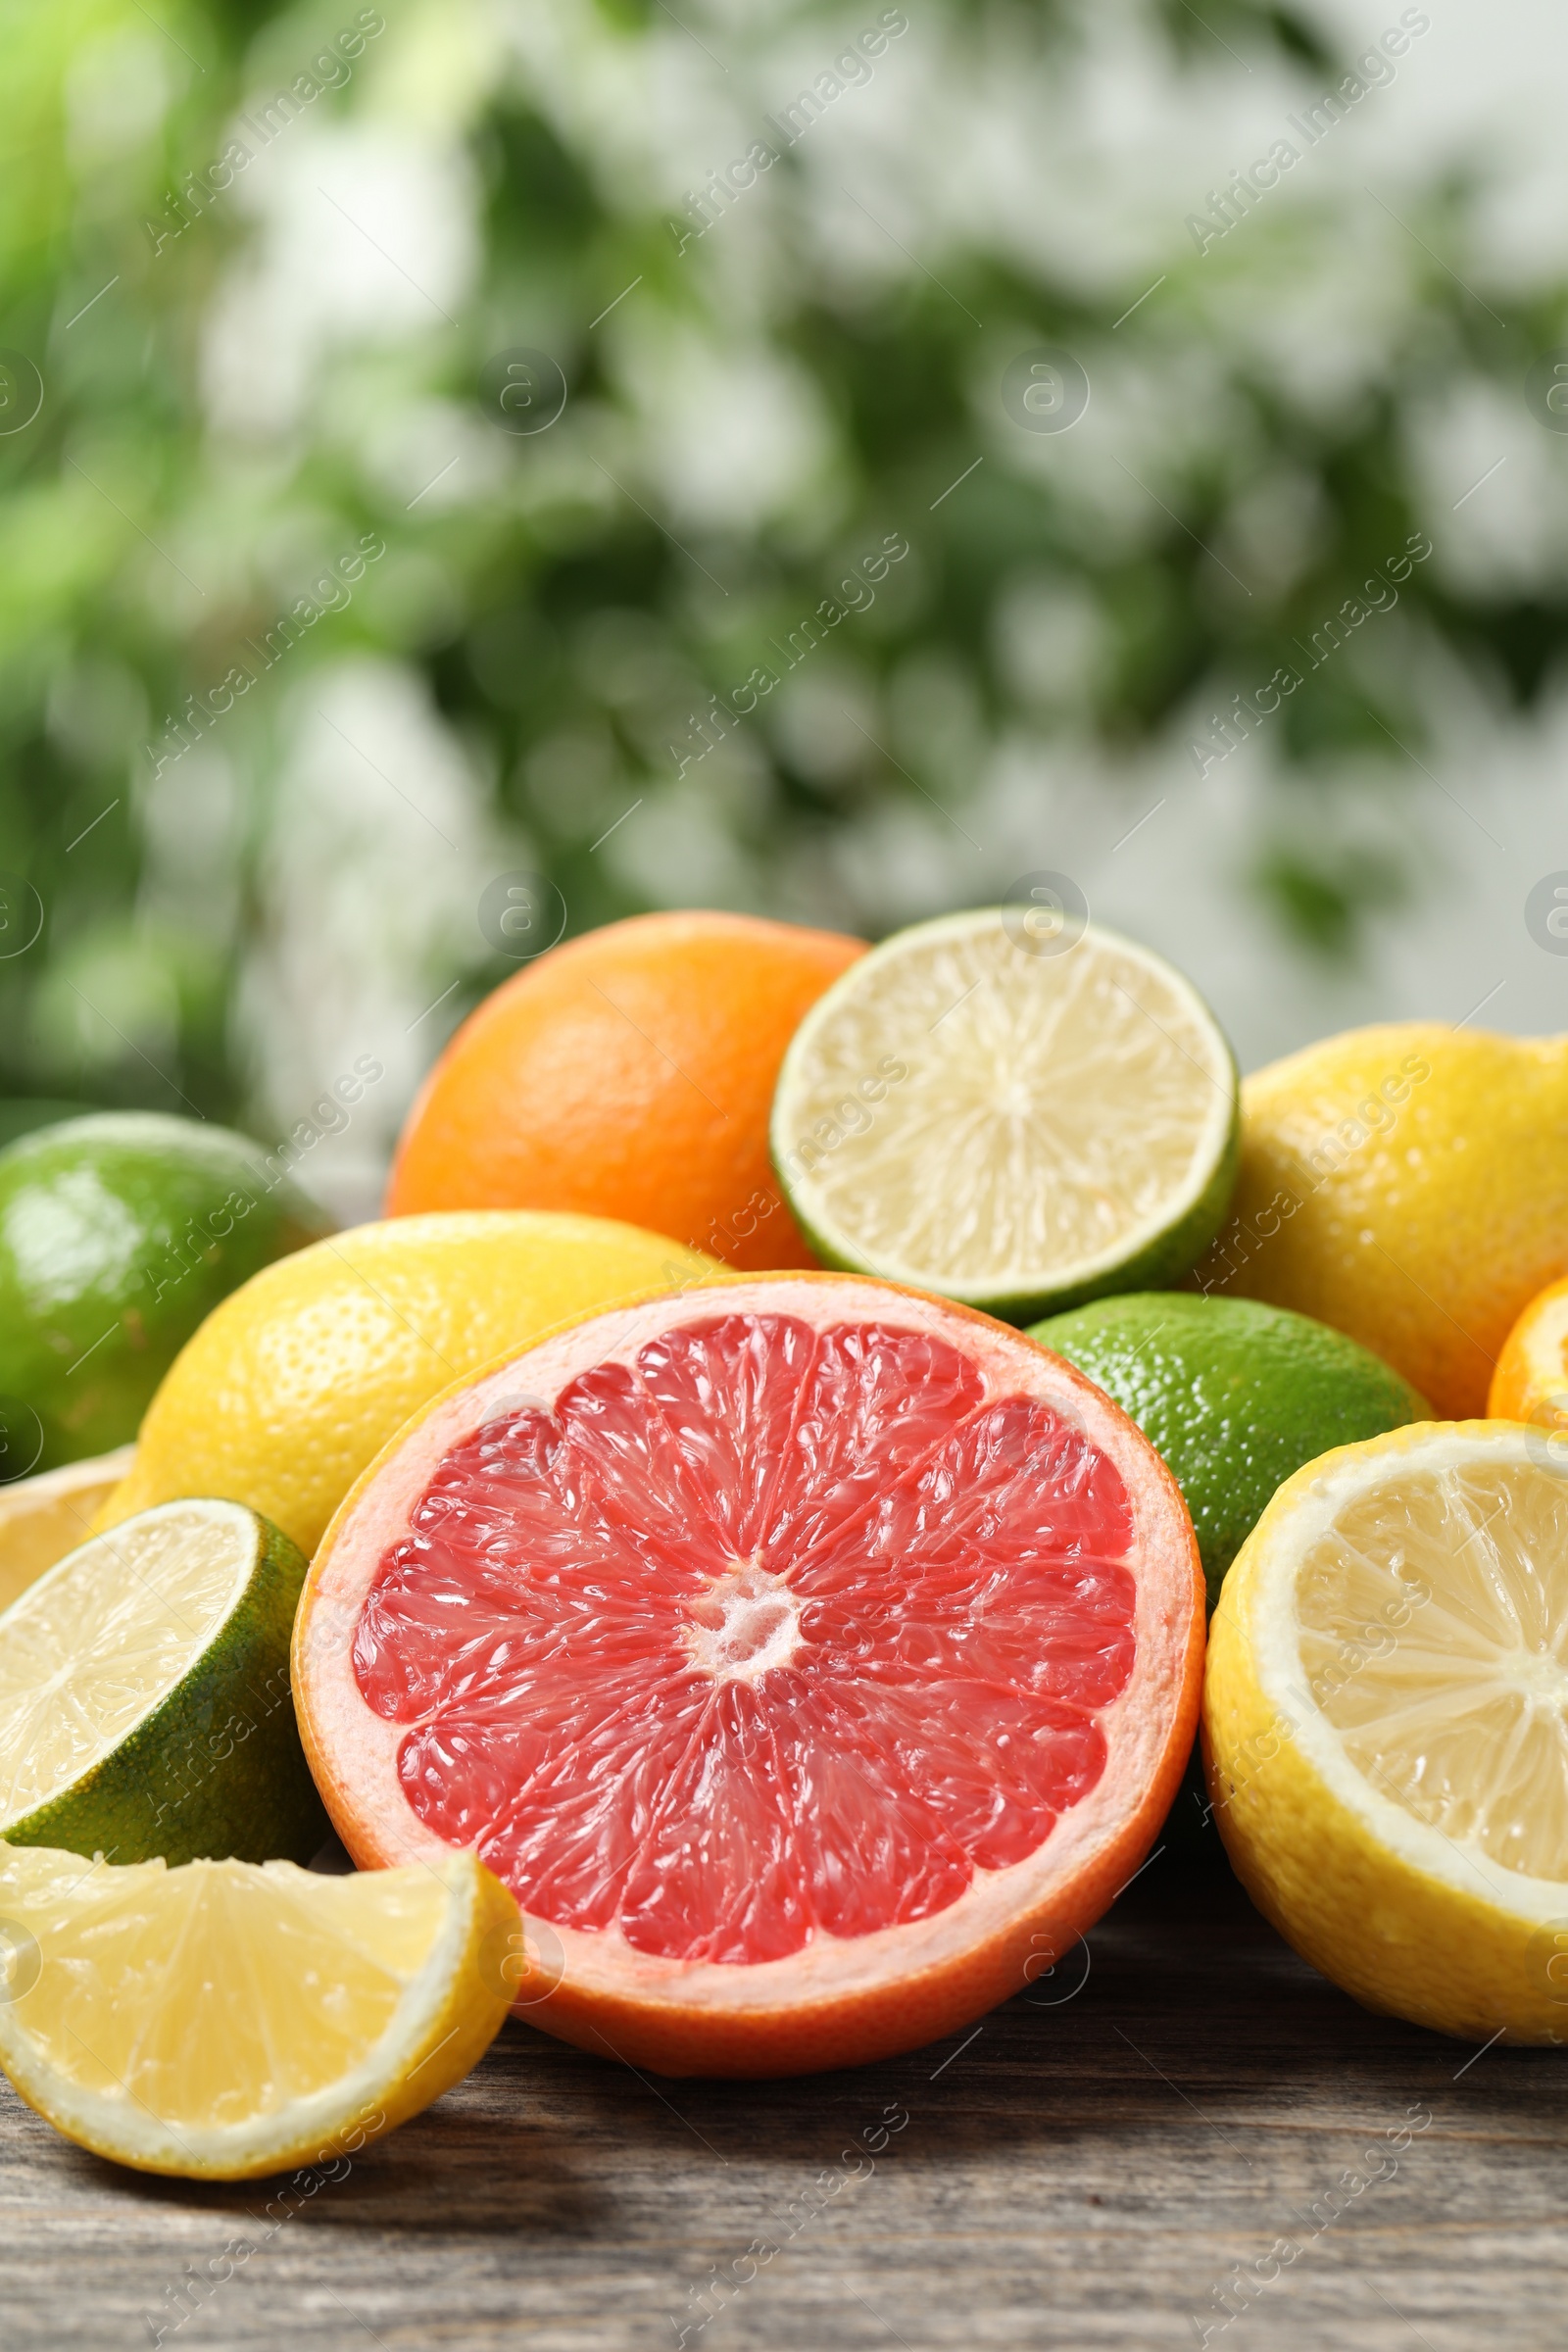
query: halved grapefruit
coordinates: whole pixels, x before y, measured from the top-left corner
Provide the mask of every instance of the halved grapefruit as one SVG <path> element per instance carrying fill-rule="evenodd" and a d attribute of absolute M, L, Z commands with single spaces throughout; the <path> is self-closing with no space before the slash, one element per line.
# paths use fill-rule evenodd
<path fill-rule="evenodd" d="M 470 1846 L 514 1892 L 528 1919 L 517 2007 L 571 2042 L 667 2074 L 773 2076 L 869 2060 L 944 2035 L 1026 1985 L 1098 1917 L 1141 1861 L 1175 1790 L 1194 1736 L 1204 1633 L 1197 1544 L 1175 1483 L 1132 1421 L 1065 1361 L 979 1312 L 864 1277 L 778 1275 L 602 1313 L 447 1392 L 393 1442 L 346 1499 L 316 1556 L 295 1627 L 294 1685 L 306 1745 L 332 1818 L 357 1863 L 375 1868 Z"/>

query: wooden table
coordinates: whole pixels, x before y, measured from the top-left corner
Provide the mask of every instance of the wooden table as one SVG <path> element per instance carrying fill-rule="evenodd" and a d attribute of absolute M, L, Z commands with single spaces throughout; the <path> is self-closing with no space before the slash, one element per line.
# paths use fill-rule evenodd
<path fill-rule="evenodd" d="M 1224 1871 L 1169 1849 L 1146 1870 L 1075 1960 L 970 2035 L 863 2071 L 764 2085 L 651 2082 L 513 2024 L 469 2082 L 308 2197 L 277 2203 L 275 2182 L 203 2189 L 125 2173 L 72 2148 L 0 2087 L 0 2345 L 64 2347 L 167 2344 L 363 2352 L 369 2346 L 619 2352 L 885 2352 L 888 2347 L 1190 2347 L 1205 2339 L 1229 2352 L 1472 2352 L 1560 2347 L 1568 2335 L 1568 2055 L 1467 2047 L 1362 2012 L 1279 1943 Z M 175 2299 L 189 2271 L 210 2280 L 195 2306 Z"/>

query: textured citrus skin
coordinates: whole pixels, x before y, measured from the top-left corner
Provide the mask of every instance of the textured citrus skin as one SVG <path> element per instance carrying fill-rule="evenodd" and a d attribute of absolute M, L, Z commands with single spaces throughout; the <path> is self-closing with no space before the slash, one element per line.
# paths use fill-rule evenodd
<path fill-rule="evenodd" d="M 768 1113 L 783 1049 L 807 1009 L 865 946 L 846 936 L 733 914 L 698 911 L 650 915 L 613 924 L 551 951 L 497 989 L 460 1029 L 427 1080 L 405 1125 L 387 1195 L 387 1214 L 477 1207 L 573 1210 L 642 1224 L 745 1268 L 809 1265 L 811 1258 L 779 1194 L 767 1154 Z"/>
<path fill-rule="evenodd" d="M 1397 1454 L 1433 1433 L 1430 1422 L 1400 1429 L 1306 1465 L 1281 1488 L 1234 1563 L 1209 1628 L 1201 1736 L 1211 1804 L 1231 1861 L 1258 1909 L 1304 1958 L 1365 2006 L 1463 2038 L 1484 2041 L 1504 2027 L 1507 2041 L 1551 2042 L 1568 2038 L 1568 2007 L 1549 1970 L 1555 1947 L 1533 1921 L 1446 1885 L 1385 1846 L 1334 1792 L 1292 1736 L 1292 1727 L 1260 1684 L 1253 1653 L 1253 1613 L 1260 1562 L 1319 1477 L 1352 1454 Z"/>
<path fill-rule="evenodd" d="M 147 1412 L 130 1473 L 106 1505 L 98 1524 L 108 1528 L 154 1502 L 184 1496 L 216 1496 L 244 1502 L 282 1528 L 309 1556 L 353 1481 L 408 1417 L 456 1378 L 582 1315 L 653 1292 L 724 1277 L 715 1261 L 655 1233 L 589 1217 L 513 1212 L 462 1212 L 368 1224 L 271 1265 L 224 1301 L 181 1351 Z"/>
<path fill-rule="evenodd" d="M 1197 1729 L 1204 1644 L 1201 1569 L 1192 1527 L 1173 1477 L 1119 1408 L 1059 1358 L 1058 1373 L 1077 1394 L 1076 1415 L 1139 1493 L 1142 1536 L 1165 1572 L 1139 1638 L 1158 1657 L 1145 1694 L 1148 1768 L 1140 1791 L 1097 1848 L 1047 1874 L 1041 1892 L 990 1917 L 982 1935 L 964 1929 L 968 1896 L 917 1929 L 896 1928 L 853 1939 L 854 1969 L 826 1974 L 817 1947 L 762 1969 L 704 1970 L 709 1990 L 672 1997 L 673 1964 L 599 1961 L 606 1938 L 545 1929 L 568 1961 L 546 1994 L 518 1996 L 527 2022 L 600 2056 L 609 2054 L 662 2075 L 767 2079 L 872 2061 L 937 2040 L 1025 1987 L 1101 1917 L 1149 1852 L 1180 1783 Z M 433 1399 L 390 1442 L 345 1496 L 315 1556 L 295 1622 L 293 1667 L 302 1741 L 335 1827 L 359 1868 L 390 1867 L 448 1851 L 403 1803 L 375 1789 L 359 1740 L 369 1710 L 345 1720 L 329 1686 L 352 1647 L 361 1602 L 405 1505 L 396 1497 L 413 1462 L 432 1467 L 460 1426 L 486 1419 L 495 1403 L 467 1401 L 476 1383 L 463 1381 Z M 864 1291 L 909 1300 L 976 1330 L 978 1348 L 1000 1326 L 978 1311 L 897 1285 L 811 1271 L 788 1277 L 792 1312 L 830 1318 L 847 1292 L 852 1311 L 864 1311 Z M 528 1386 L 528 1357 L 514 1365 L 510 1350 L 480 1378 Z M 724 1977 L 758 1984 L 758 1998 L 726 2003 L 710 1986 Z M 927 1965 L 911 1969 L 899 1947 L 913 1933 L 931 1934 Z M 749 1284 L 736 1294 L 743 1309 L 754 1294 Z"/>
<path fill-rule="evenodd" d="M 7 1419 L 0 1466 L 9 1477 L 92 1456 L 131 1440 L 160 1380 L 185 1342 L 219 1301 L 268 1263 L 332 1231 L 333 1221 L 274 1168 L 252 1140 L 211 1124 L 156 1113 L 106 1112 L 75 1119 L 28 1135 L 0 1152 L 0 1396 L 21 1401 L 39 1426 L 13 1412 Z"/>
<path fill-rule="evenodd" d="M 122 1865 L 160 1858 L 176 1865 L 198 1858 L 310 1862 L 330 1829 L 300 1745 L 290 1686 L 289 1659 L 293 1619 L 308 1564 L 302 1552 L 278 1528 L 257 1525 L 256 1567 L 235 1607 L 205 1649 L 159 1704 L 97 1764 L 64 1790 L 6 1826 L 7 1843 L 112 1855 Z"/>
<path fill-rule="evenodd" d="M 1519 1039 L 1427 1023 L 1403 1023 L 1353 1030 L 1275 1063 L 1244 1082 L 1242 1165 L 1232 1215 L 1194 1278 L 1200 1288 L 1264 1298 L 1318 1317 L 1361 1342 L 1402 1374 L 1443 1416 L 1460 1418 L 1485 1412 L 1489 1381 L 1510 1327 L 1532 1297 L 1568 1271 L 1568 1038 Z"/>
<path fill-rule="evenodd" d="M 1181 1486 L 1198 1537 L 1211 1610 L 1236 1553 L 1280 1484 L 1305 1463 L 1341 1445 L 1432 1416 L 1425 1400 L 1390 1367 L 1339 1332 L 1314 1319 L 1253 1300 L 1142 1292 L 1105 1299 L 1035 1325 L 1029 1336 L 1067 1357 L 1114 1397 L 1155 1446 Z"/>
<path fill-rule="evenodd" d="M 1488 1393 L 1487 1416 L 1535 1423 L 1558 1430 L 1568 1427 L 1568 1278 L 1552 1284 L 1525 1307 L 1502 1346 Z"/>

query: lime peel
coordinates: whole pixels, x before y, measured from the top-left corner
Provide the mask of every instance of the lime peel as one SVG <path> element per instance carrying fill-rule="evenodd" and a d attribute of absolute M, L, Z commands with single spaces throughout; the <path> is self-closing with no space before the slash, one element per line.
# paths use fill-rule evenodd
<path fill-rule="evenodd" d="M 299 1742 L 287 1660 L 294 1611 L 306 1569 L 304 1556 L 285 1535 L 237 1502 L 187 1499 L 156 1507 L 77 1547 L 32 1584 L 0 1616 L 0 1836 L 14 1843 L 104 1854 L 121 1863 L 226 1854 L 257 1862 L 280 1855 L 307 1861 L 322 1842 L 327 1825 Z"/>

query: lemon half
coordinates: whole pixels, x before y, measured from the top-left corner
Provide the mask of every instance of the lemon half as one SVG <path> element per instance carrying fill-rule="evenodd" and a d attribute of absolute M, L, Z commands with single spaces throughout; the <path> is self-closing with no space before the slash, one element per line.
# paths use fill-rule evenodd
<path fill-rule="evenodd" d="M 1568 2041 L 1568 1478 L 1544 1432 L 1500 1422 L 1423 1423 L 1325 1454 L 1281 1487 L 1230 1570 L 1211 1625 L 1202 1714 L 1210 1794 L 1231 1859 L 1260 1908 L 1305 1958 L 1365 2004 L 1459 2036 L 1537 2042 Z"/>
<path fill-rule="evenodd" d="M 14 1481 L 0 1490 L 0 1609 L 9 1605 L 22 1592 L 92 1532 L 96 1513 L 132 1467 L 134 1449 L 129 1445 L 111 1453 Z"/>

